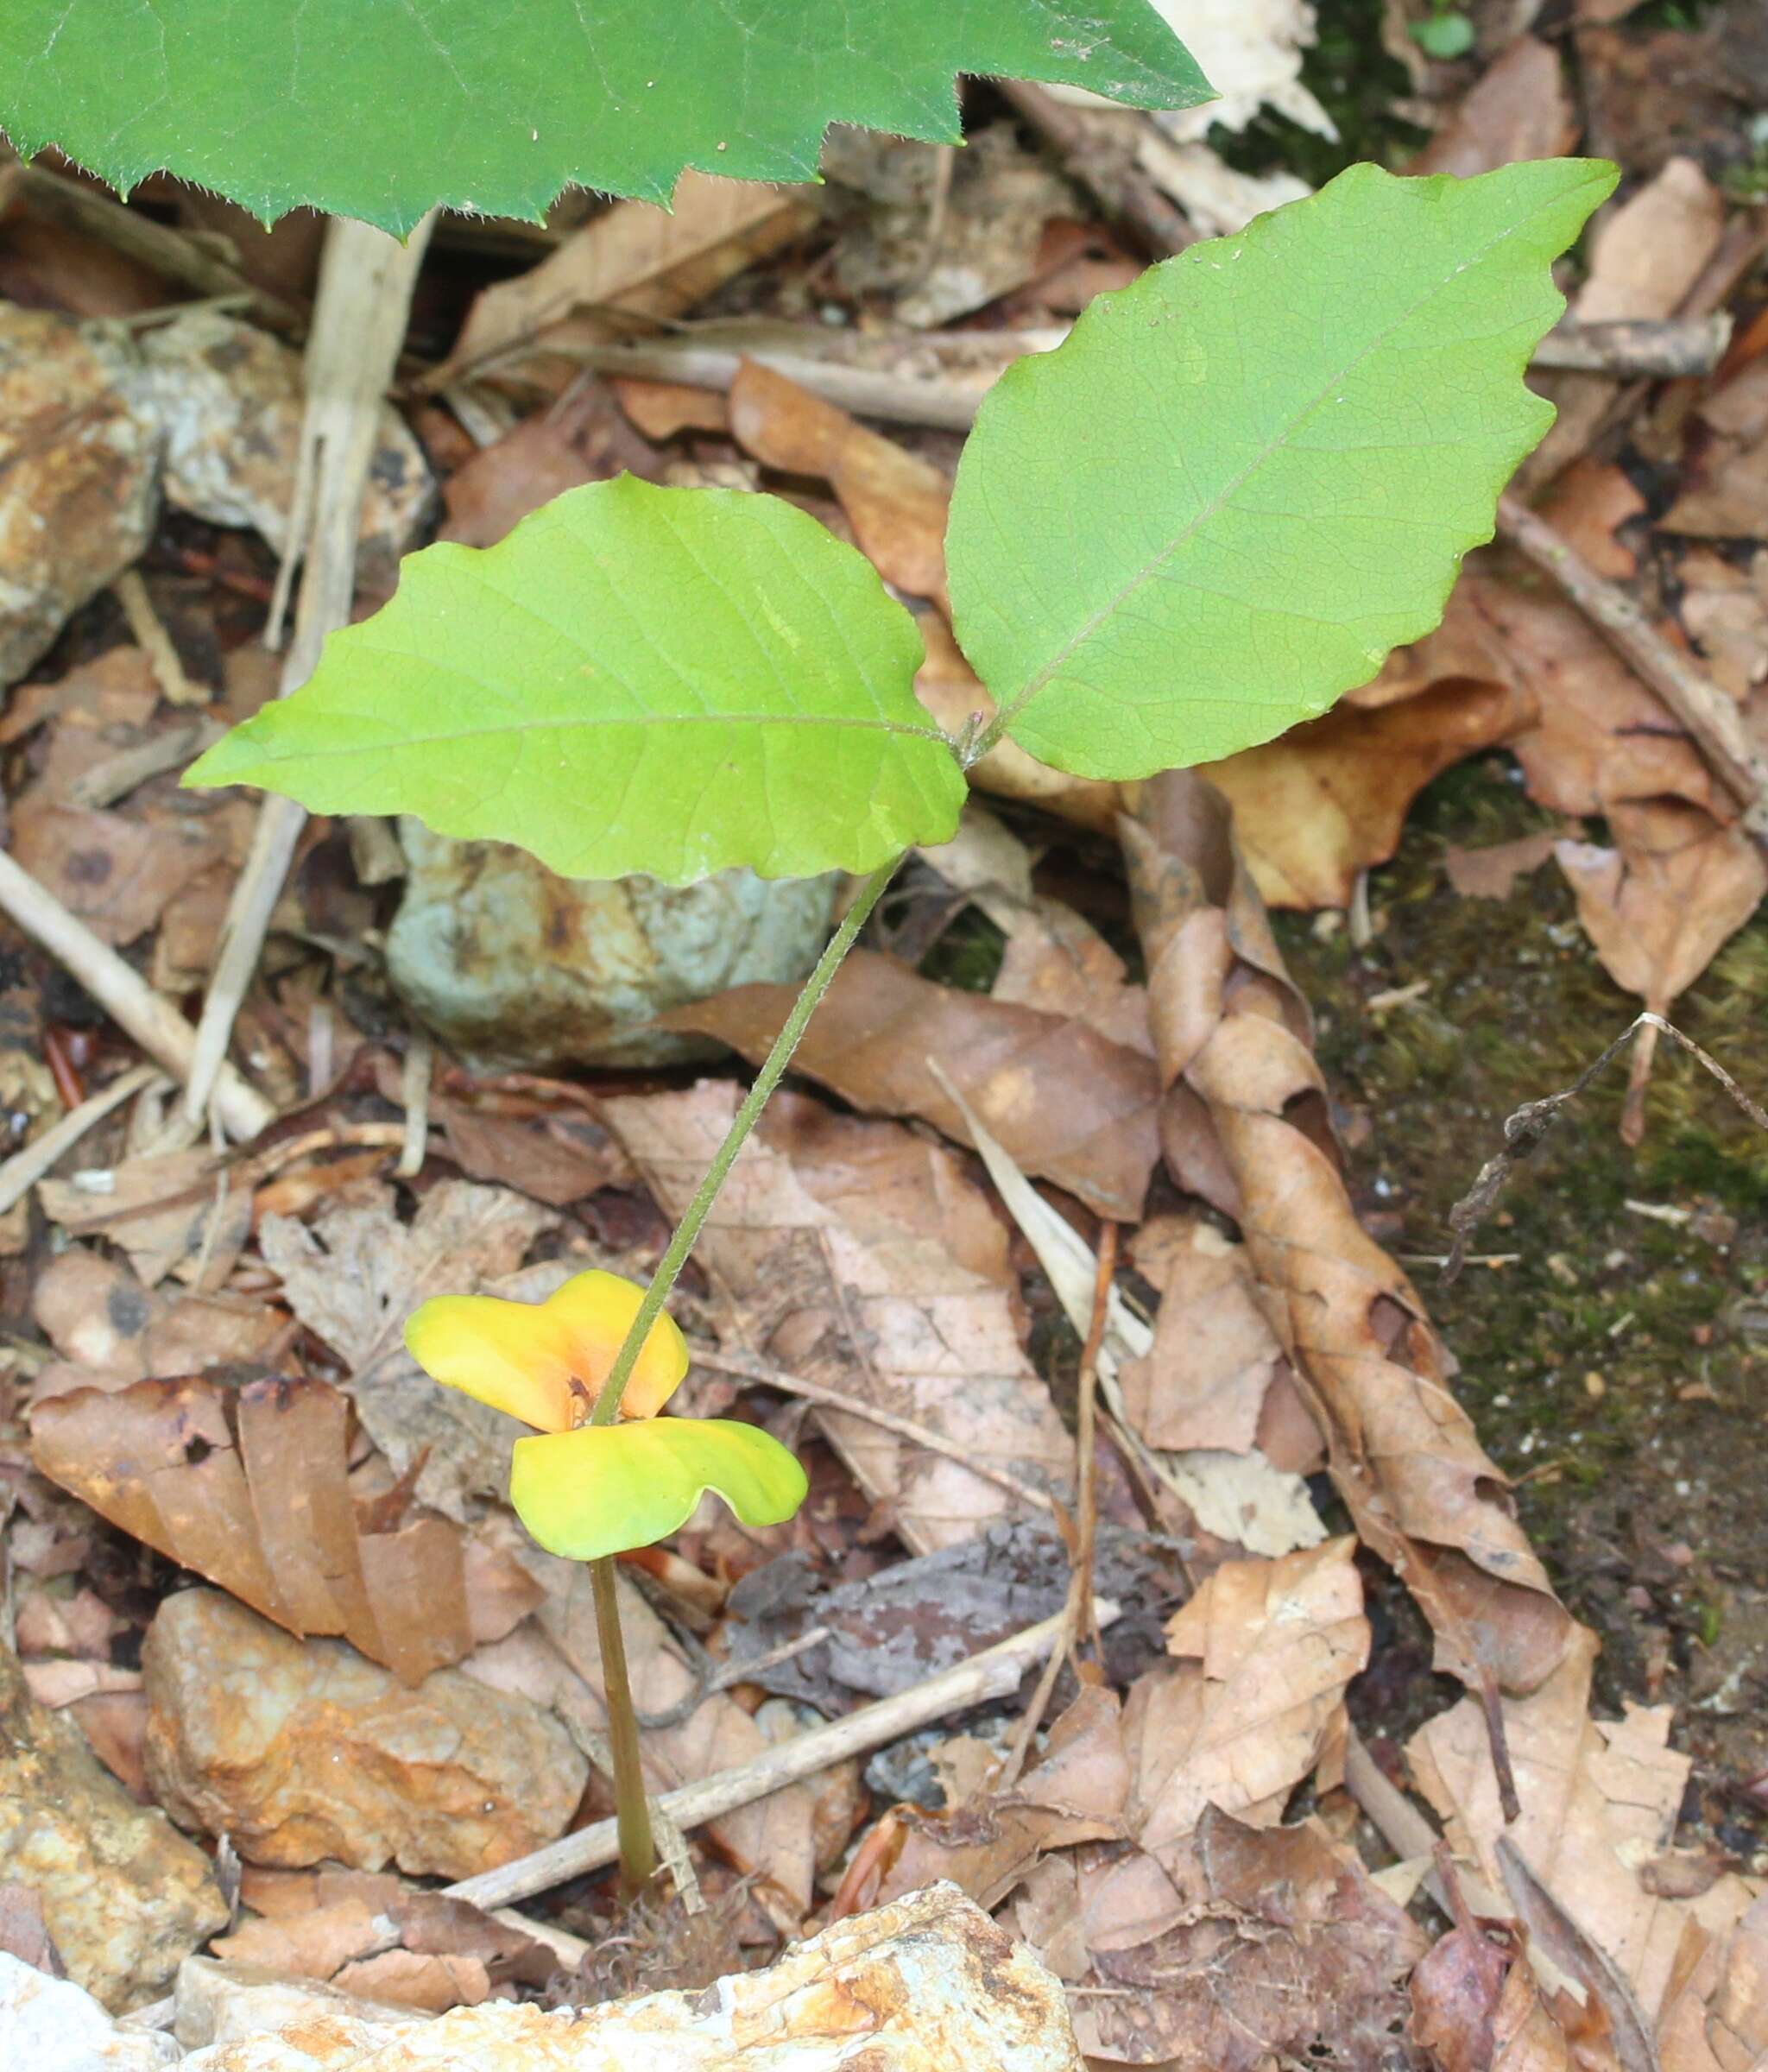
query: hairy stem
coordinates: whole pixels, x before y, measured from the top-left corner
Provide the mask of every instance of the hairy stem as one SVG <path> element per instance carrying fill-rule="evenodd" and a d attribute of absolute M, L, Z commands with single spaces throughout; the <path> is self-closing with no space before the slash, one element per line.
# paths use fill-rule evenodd
<path fill-rule="evenodd" d="M 902 859 L 898 856 L 868 876 L 800 993 L 712 1160 L 706 1175 L 680 1220 L 613 1365 L 597 1397 L 589 1423 L 606 1426 L 616 1420 L 623 1391 L 646 1339 L 691 1250 L 704 1222 L 743 1145 L 786 1069 L 818 1005 Z"/>
<path fill-rule="evenodd" d="M 656 1854 L 640 1754 L 639 1729 L 631 1694 L 618 1607 L 615 1562 L 611 1557 L 593 1560 L 590 1565 L 609 1727 L 622 1885 L 628 1897 L 635 1896 L 649 1881 L 656 1869 Z"/>

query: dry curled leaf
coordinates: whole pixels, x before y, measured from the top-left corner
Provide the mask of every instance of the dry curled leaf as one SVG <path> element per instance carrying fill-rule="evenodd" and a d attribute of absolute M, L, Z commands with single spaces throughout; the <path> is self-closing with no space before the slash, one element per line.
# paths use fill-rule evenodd
<path fill-rule="evenodd" d="M 1234 808 L 1236 834 L 1260 893 L 1270 906 L 1305 908 L 1347 906 L 1359 870 L 1391 859 L 1399 847 L 1407 811 L 1418 793 L 1445 769 L 1480 750 L 1512 739 L 1537 717 L 1532 698 L 1507 682 L 1445 680 L 1401 702 L 1367 709 L 1348 704 L 1266 744 L 1203 768 Z"/>
<path fill-rule="evenodd" d="M 1494 1892 L 1506 1889 L 1499 1845 L 1506 1836 L 1536 1879 L 1575 1916 L 1577 1927 L 1620 1971 L 1651 2023 L 1657 2018 L 1683 1931 L 1691 1921 L 1714 1933 L 1737 1919 L 1752 1896 L 1746 1882 L 1733 1874 L 1720 1878 L 1698 1898 L 1676 1901 L 1651 1894 L 1638 1873 L 1661 1854 L 1674 1831 L 1689 1770 L 1689 1759 L 1668 1747 L 1670 1709 L 1629 1707 L 1621 1721 L 1596 1721 L 1588 1710 L 1596 1637 L 1575 1627 L 1563 1663 L 1535 1690 L 1504 1700 L 1505 1730 L 1522 1810 L 1519 1820 L 1507 1824 L 1502 1816 L 1481 1706 L 1470 1696 L 1424 1726 L 1407 1746 L 1407 1759 L 1420 1790 L 1439 1814 L 1457 1856 L 1474 1861 Z"/>
<path fill-rule="evenodd" d="M 407 1316 L 432 1294 L 489 1292 L 540 1300 L 568 1275 L 569 1265 L 550 1264 L 525 1285 L 515 1274 L 534 1239 L 556 1220 L 545 1209 L 509 1190 L 448 1180 L 428 1191 L 409 1225 L 400 1221 L 388 1186 L 360 1188 L 306 1225 L 289 1216 L 265 1216 L 258 1235 L 264 1259 L 281 1278 L 285 1298 L 298 1318 L 329 1346 L 346 1368 L 358 1417 L 398 1475 L 417 1464 L 415 1490 L 420 1500 L 465 1523 L 476 1496 L 502 1495 L 507 1488 L 509 1449 L 522 1430 L 515 1422 L 454 1391 L 436 1388 L 406 1352 L 401 1332 Z"/>
<path fill-rule="evenodd" d="M 789 474 L 819 477 L 830 483 L 851 526 L 857 544 L 888 584 L 935 601 L 945 611 L 944 535 L 951 483 L 943 471 L 861 424 L 848 414 L 764 364 L 745 359 L 729 388 L 730 427 L 736 438 L 758 461 Z"/>
<path fill-rule="evenodd" d="M 1085 1841 L 1121 1838 L 1131 1778 L 1116 1695 L 1101 1687 L 1086 1687 L 1052 1727 L 1041 1760 L 1010 1790 L 995 1795 L 984 1789 L 946 1816 L 921 1819 L 909 1809 L 899 1810 L 906 1830 L 900 1851 L 871 1904 L 881 1904 L 943 1879 L 954 1883 L 985 1908 L 994 1908 L 1028 1876 L 1042 1855 Z"/>
<path fill-rule="evenodd" d="M 1340 1853 L 1315 1826 L 1252 1829 L 1211 1808 L 1190 1838 L 1164 1856 L 1083 1850 L 1062 1905 L 1078 1918 L 1092 1965 L 1070 1993 L 1077 2039 L 1087 2060 L 1164 2067 L 1177 2062 L 1228 2072 L 1323 2059 L 1345 2072 L 1386 2072 L 1407 2008 L 1402 1982 L 1424 1949 L 1424 1937 L 1405 1913 L 1374 1886 L 1353 1853 Z"/>
<path fill-rule="evenodd" d="M 118 1393 L 79 1389 L 39 1405 L 32 1419 L 33 1460 L 40 1470 L 133 1537 L 215 1582 L 294 1634 L 344 1635 L 362 1652 L 414 1685 L 433 1669 L 458 1661 L 472 1648 L 458 1529 L 433 1515 L 375 1532 L 364 1532 L 347 1481 L 350 1401 L 319 1380 L 276 1378 L 231 1387 L 196 1378 L 140 1381 Z"/>
<path fill-rule="evenodd" d="M 1209 1805 L 1254 1828 L 1278 1824 L 1294 1787 L 1343 1745 L 1345 1688 L 1368 1660 L 1369 1638 L 1352 1538 L 1346 1537 L 1274 1560 L 1232 1561 L 1216 1569 L 1166 1625 L 1168 1651 L 1178 1662 L 1151 1671 L 1132 1687 L 1124 1736 L 1133 1767 L 1139 1837 L 1143 1847 L 1159 1856 L 1193 1831 Z"/>
<path fill-rule="evenodd" d="M 1196 1186 L 1195 1134 L 1181 1126 L 1202 1113 L 1229 1184 L 1266 1313 L 1328 1436 L 1329 1468 L 1364 1541 L 1397 1569 L 1431 1620 L 1440 1665 L 1474 1682 L 1489 1673 L 1506 1689 L 1533 1689 L 1562 1658 L 1570 1626 L 1513 1514 L 1500 1477 L 1447 1387 L 1447 1356 L 1405 1275 L 1358 1226 L 1321 1112 L 1322 1085 L 1307 1025 L 1235 850 L 1226 802 L 1196 774 L 1170 772 L 1146 786 L 1139 818 L 1122 825 L 1137 925 L 1147 957 L 1151 1013 L 1166 1096 L 1162 1139 L 1177 1178 Z"/>
<path fill-rule="evenodd" d="M 532 345 L 582 312 L 590 337 L 624 336 L 654 328 L 657 321 L 679 315 L 748 266 L 787 243 L 815 218 L 804 194 L 778 186 L 722 180 L 691 170 L 682 175 L 668 210 L 637 200 L 622 201 L 571 233 L 532 269 L 479 293 L 447 363 L 430 376 L 429 387 L 443 387 L 464 368 L 518 346 Z"/>
<path fill-rule="evenodd" d="M 1072 1445 L 1020 1343 L 1011 1274 L 980 1272 L 955 1251 L 947 1232 L 987 1207 L 951 1154 L 933 1156 L 897 1124 L 852 1125 L 830 1137 L 814 1102 L 774 1103 L 741 1155 L 709 1218 L 697 1254 L 728 1306 L 726 1339 L 740 1335 L 779 1368 L 826 1383 L 947 1437 L 964 1456 L 1037 1491 L 1065 1486 L 1072 1474 Z M 1018 1510 L 1010 1488 L 851 1414 L 826 1409 L 816 1415 L 866 1492 L 914 1551 L 927 1552 L 968 1538 L 985 1524 Z M 685 1092 L 609 1100 L 607 1118 L 666 1211 L 678 1215 L 698 1184 L 729 1122 L 738 1095 L 730 1083 L 707 1081 Z M 855 1172 L 855 1131 L 867 1132 L 879 1156 L 908 1159 L 938 1178 L 900 1214 Z"/>
<path fill-rule="evenodd" d="M 1155 1157 L 1155 1073 L 1146 1055 L 1107 1039 L 1084 1020 L 938 986 L 889 957 L 862 951 L 850 955 L 832 982 L 793 1058 L 794 1065 L 865 1112 L 923 1119 L 960 1142 L 968 1140 L 963 1115 L 928 1068 L 937 1059 L 982 1121 L 1023 1169 L 1065 1187 L 1097 1212 L 1124 1222 L 1138 1219 Z M 658 1027 L 712 1036 L 759 1064 L 798 996 L 792 987 L 755 983 L 658 1016 Z"/>

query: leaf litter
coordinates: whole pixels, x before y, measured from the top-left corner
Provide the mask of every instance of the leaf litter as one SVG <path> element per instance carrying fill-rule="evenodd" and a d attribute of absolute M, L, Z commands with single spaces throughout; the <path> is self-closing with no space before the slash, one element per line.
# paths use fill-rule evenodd
<path fill-rule="evenodd" d="M 1085 1334 L 1103 1220 L 1127 1227 L 1098 1374 L 1095 1588 L 1120 1608 L 1099 1658 L 1063 1668 L 1052 1723 L 1013 1765 L 1020 1698 L 719 1815 L 679 1860 L 693 1864 L 717 1928 L 662 1912 L 641 1984 L 695 1944 L 697 1962 L 730 1969 L 832 1913 L 950 1878 L 994 1911 L 1058 1973 L 1094 2061 L 1750 2071 L 1768 2046 L 1768 1898 L 1737 1826 L 1688 1818 L 1687 1715 L 1604 1679 L 1506 1480 L 1455 1397 L 1455 1361 L 1354 1173 L 1358 1130 L 1279 950 L 1271 910 L 1363 929 L 1368 898 L 1455 766 L 1507 758 L 1530 801 L 1555 818 L 1443 858 L 1462 896 L 1506 904 L 1551 860 L 1576 895 L 1571 954 L 1655 1014 L 1697 995 L 1714 957 L 1752 944 L 1764 884 L 1757 843 L 1694 738 L 1575 606 L 1500 550 L 1468 566 L 1437 631 L 1335 713 L 1196 775 L 1109 786 L 1045 770 L 1004 743 L 976 772 L 1001 818 L 975 808 L 903 883 L 904 912 L 838 982 L 704 1238 L 681 1300 L 696 1408 L 753 1418 L 799 1446 L 813 1497 L 800 1519 L 748 1534 L 709 1507 L 621 1576 L 646 1754 L 660 1791 L 752 1762 L 818 1720 L 912 1690 L 956 1663 L 1057 1612 L 1070 1592 L 1074 1349 Z M 420 1689 L 442 1668 L 563 1731 L 587 1759 L 586 1823 L 606 1812 L 600 1659 L 581 1576 L 521 1544 L 499 1500 L 515 1427 L 428 1388 L 399 1343 L 405 1313 L 444 1286 L 539 1298 L 584 1263 L 643 1273 L 735 1104 L 720 1048 L 753 1060 L 780 1021 L 789 986 L 702 998 L 664 1020 L 706 1077 L 476 1071 L 442 1060 L 414 1121 L 399 1057 L 411 1026 L 376 961 L 398 856 L 369 867 L 372 834 L 318 823 L 242 1014 L 240 1053 L 287 1110 L 270 1165 L 162 1135 L 156 1090 L 92 1124 L 4 1229 L 0 1511 L 29 1691 L 79 1727 L 129 1790 L 155 1791 L 148 1747 L 169 1745 L 136 1666 L 170 1586 L 200 1576 L 306 1648 L 344 1646 Z M 1127 246 L 1092 218 L 1096 166 L 1064 174 L 997 121 L 947 185 L 929 148 L 843 140 L 824 198 L 689 176 L 672 218 L 637 204 L 562 207 L 488 270 L 465 227 L 450 261 L 474 284 L 420 344 L 416 417 L 439 477 L 451 536 L 489 540 L 555 490 L 627 469 L 782 490 L 850 540 L 918 610 L 926 660 L 918 680 L 939 723 L 958 733 L 988 702 L 951 641 L 942 538 L 955 448 L 950 414 L 857 416 L 767 362 L 891 373 L 947 402 L 1126 276 Z M 149 548 L 148 589 L 203 711 L 169 704 L 133 620 L 100 605 L 11 693 L 6 746 L 13 853 L 169 992 L 201 985 L 250 835 L 237 798 L 194 806 L 172 774 L 249 709 L 268 562 L 246 533 L 195 517 Z M 1761 457 L 1765 333 L 1746 294 L 1739 345 L 1716 374 L 1641 385 L 1605 372 L 1537 376 L 1562 414 L 1524 480 L 1576 548 L 1627 587 L 1752 724 L 1768 685 Z M 527 1931 L 382 1873 L 245 1864 L 242 1913 L 217 1954 L 418 2008 L 545 1992 L 616 1920 L 605 1883 L 567 1888 Z M 1703 315 L 1744 214 L 1732 171 L 1679 133 L 1592 236 L 1573 313 L 1587 323 Z M 1579 69 L 1527 32 L 1459 67 L 1419 67 L 1438 123 L 1418 167 L 1462 172 L 1563 148 L 1632 62 L 1582 9 Z M 5 975 L 1 1044 L 26 1140 L 134 1061 L 61 977 L 22 952 Z M 1429 1882 L 1408 1906 L 1373 1874 L 1400 1845 L 1357 1822 L 1353 1716 L 1442 1830 Z M 1210 228 L 1271 175 L 1229 175 L 1192 123 L 1097 117 Z M 1263 98 L 1310 123 L 1307 9 L 1236 22 L 1247 63 L 1241 117 Z M 713 388 L 582 371 L 610 341 L 642 338 L 660 367 L 700 313 L 734 370 Z M 1424 1672 L 1386 1571 L 1415 1597 L 1457 1700 Z M 1650 1140 L 1645 1052 L 1625 1127 Z"/>

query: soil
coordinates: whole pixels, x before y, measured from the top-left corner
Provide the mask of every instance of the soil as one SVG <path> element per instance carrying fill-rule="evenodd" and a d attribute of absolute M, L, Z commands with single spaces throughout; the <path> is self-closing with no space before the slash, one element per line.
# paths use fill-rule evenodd
<path fill-rule="evenodd" d="M 1447 881 L 1443 850 L 1505 841 L 1550 824 L 1522 794 L 1509 758 L 1494 755 L 1449 772 L 1414 805 L 1399 856 L 1368 880 L 1373 941 L 1358 951 L 1339 916 L 1276 916 L 1284 951 L 1318 1015 L 1318 1055 L 1342 1109 L 1356 1203 L 1373 1232 L 1405 1262 L 1462 1368 L 1455 1386 L 1494 1461 L 1516 1481 L 1522 1517 L 1569 1606 L 1602 1635 L 1597 1703 L 1673 1702 L 1676 1741 L 1695 1758 L 1700 1816 L 1725 1848 L 1759 1859 L 1768 1841 L 1768 1140 L 1691 1058 L 1659 1051 L 1643 1145 L 1631 1151 L 1617 1134 L 1626 1059 L 1619 1058 L 1512 1176 L 1461 1279 L 1441 1286 L 1449 1210 L 1500 1141 L 1503 1119 L 1522 1103 L 1563 1088 L 1632 1020 L 1639 1004 L 1606 979 L 1577 924 L 1569 888 L 1550 860 L 1500 901 L 1461 898 Z M 1675 1008 L 1672 1020 L 1759 1096 L 1768 1087 L 1760 1032 L 1768 1002 L 1768 919 L 1759 914 Z M 1387 1010 L 1369 1001 L 1422 981 L 1422 994 Z"/>

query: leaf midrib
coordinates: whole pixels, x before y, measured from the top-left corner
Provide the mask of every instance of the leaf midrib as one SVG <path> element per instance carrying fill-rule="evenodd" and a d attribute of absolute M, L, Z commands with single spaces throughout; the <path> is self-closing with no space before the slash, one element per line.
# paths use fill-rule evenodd
<path fill-rule="evenodd" d="M 1346 362 L 1222 489 L 1178 534 L 1133 572 L 1029 681 L 1024 689 L 1000 708 L 995 730 L 1004 731 L 1033 699 L 1041 695 L 1072 656 L 1186 545 L 1199 529 L 1218 515 L 1245 484 L 1322 405 L 1331 390 L 1347 379 L 1373 353 L 1469 267 L 1478 263 L 1542 212 L 1539 208 L 1506 227 L 1431 286 L 1349 361 Z"/>
<path fill-rule="evenodd" d="M 521 736 L 539 731 L 580 729 L 663 726 L 751 727 L 804 727 L 875 731 L 927 740 L 950 749 L 956 745 L 940 729 L 881 718 L 802 714 L 775 715 L 740 713 L 660 714 L 534 718 L 446 732 L 406 736 L 385 747 L 395 749 L 425 749 L 504 735 Z M 363 751 L 362 743 L 339 744 L 334 747 L 304 746 L 283 756 L 272 749 L 267 752 L 275 760 L 316 760 L 343 755 L 359 756 Z"/>

